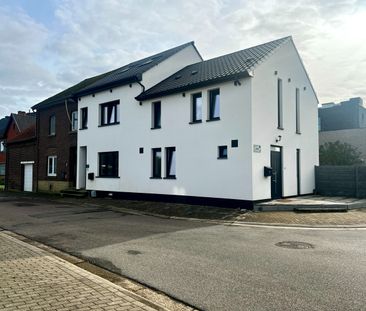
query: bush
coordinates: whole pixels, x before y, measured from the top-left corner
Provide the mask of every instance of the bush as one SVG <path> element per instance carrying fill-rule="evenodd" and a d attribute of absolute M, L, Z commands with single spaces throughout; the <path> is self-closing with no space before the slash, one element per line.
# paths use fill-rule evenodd
<path fill-rule="evenodd" d="M 342 143 L 339 141 L 334 142 L 328 142 L 320 146 L 319 153 L 320 161 L 320 165 L 362 165 L 363 161 L 361 157 L 362 155 L 357 148 L 347 143 Z"/>

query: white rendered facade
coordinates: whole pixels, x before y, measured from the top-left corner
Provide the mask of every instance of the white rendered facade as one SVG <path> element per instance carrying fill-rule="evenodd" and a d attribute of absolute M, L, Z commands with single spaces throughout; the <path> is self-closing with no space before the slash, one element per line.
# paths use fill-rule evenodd
<path fill-rule="evenodd" d="M 297 195 L 296 148 L 301 150 L 301 172 L 300 176 L 301 194 L 310 193 L 314 190 L 314 167 L 318 162 L 317 99 L 292 40 L 281 46 L 271 55 L 260 64 L 255 67 L 251 77 L 240 79 L 240 85 L 231 81 L 212 85 L 145 101 L 141 104 L 134 99 L 141 91 L 141 86 L 136 83 L 113 88 L 112 92 L 108 90 L 82 97 L 78 104 L 80 109 L 88 106 L 88 129 L 78 131 L 78 166 L 77 188 L 100 191 L 184 196 L 251 201 L 271 199 L 271 178 L 263 176 L 264 166 L 270 166 L 270 153 L 271 145 L 282 146 L 283 196 Z M 118 178 L 98 178 L 98 154 L 102 152 L 118 152 Z M 164 63 L 144 73 L 142 83 L 149 88 L 177 70 L 179 66 L 172 58 L 168 66 L 164 67 Z M 119 99 L 119 124 L 99 127 L 100 109 L 98 105 Z M 208 91 L 218 88 L 220 92 L 220 120 L 206 122 L 208 115 Z M 176 179 L 165 179 L 165 147 L 175 147 L 176 153 L 175 165 L 176 171 Z M 191 94 L 202 92 L 202 123 L 191 124 Z M 162 148 L 162 179 L 152 179 L 152 148 Z M 277 78 L 283 79 L 283 129 L 277 129 Z M 161 129 L 151 129 L 152 120 L 152 102 L 161 101 Z M 300 114 L 301 134 L 296 134 L 295 91 L 297 87 L 300 91 Z M 190 63 L 200 61 L 199 55 L 185 51 L 187 56 L 182 57 L 185 61 L 181 68 Z M 227 159 L 218 159 L 218 146 L 227 146 L 228 155 Z M 96 177 L 91 181 L 85 176 L 89 173 L 94 173 Z M 231 147 L 232 140 L 238 140 L 238 147 Z M 282 140 L 277 141 L 280 134 Z"/>

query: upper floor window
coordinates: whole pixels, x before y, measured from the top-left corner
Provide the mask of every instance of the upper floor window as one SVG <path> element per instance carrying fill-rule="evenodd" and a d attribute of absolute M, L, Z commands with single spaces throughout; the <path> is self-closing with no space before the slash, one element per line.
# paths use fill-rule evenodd
<path fill-rule="evenodd" d="M 296 133 L 299 134 L 301 133 L 300 128 L 300 97 L 300 93 L 299 88 L 296 88 L 295 96 L 296 106 Z"/>
<path fill-rule="evenodd" d="M 50 115 L 49 122 L 49 133 L 50 137 L 52 135 L 56 135 L 56 117 L 57 116 L 53 115 L 51 117 Z"/>
<path fill-rule="evenodd" d="M 151 128 L 154 129 L 162 128 L 161 127 L 161 102 L 156 102 L 152 103 L 152 124 Z"/>
<path fill-rule="evenodd" d="M 81 129 L 87 129 L 88 125 L 88 108 L 86 107 L 82 108 L 81 109 Z"/>
<path fill-rule="evenodd" d="M 48 159 L 47 164 L 48 162 L 47 175 L 50 176 L 57 176 L 57 156 L 49 156 Z"/>
<path fill-rule="evenodd" d="M 228 157 L 228 150 L 227 146 L 218 146 L 218 159 L 227 159 Z"/>
<path fill-rule="evenodd" d="M 71 131 L 77 131 L 78 123 L 78 113 L 77 111 L 73 111 L 71 114 Z"/>
<path fill-rule="evenodd" d="M 282 79 L 278 79 L 277 82 L 277 108 L 278 126 L 277 124 L 278 129 L 283 129 L 283 96 L 282 83 Z"/>
<path fill-rule="evenodd" d="M 99 154 L 99 177 L 118 177 L 118 152 L 102 152 L 100 153 Z"/>
<path fill-rule="evenodd" d="M 197 123 L 202 121 L 202 93 L 197 93 L 192 95 L 191 112 L 191 122 L 193 123 Z"/>
<path fill-rule="evenodd" d="M 161 178 L 161 169 L 162 155 L 161 148 L 153 148 L 152 151 L 152 178 Z"/>
<path fill-rule="evenodd" d="M 166 150 L 166 178 L 176 178 L 176 148 L 174 147 L 167 147 Z"/>
<path fill-rule="evenodd" d="M 5 152 L 6 151 L 4 141 L 0 141 L 0 152 Z"/>
<path fill-rule="evenodd" d="M 219 120 L 220 118 L 220 91 L 219 89 L 209 90 L 209 121 L 215 120 Z"/>
<path fill-rule="evenodd" d="M 100 104 L 100 126 L 117 124 L 119 123 L 119 101 L 111 101 L 113 102 L 103 103 L 105 104 Z"/>

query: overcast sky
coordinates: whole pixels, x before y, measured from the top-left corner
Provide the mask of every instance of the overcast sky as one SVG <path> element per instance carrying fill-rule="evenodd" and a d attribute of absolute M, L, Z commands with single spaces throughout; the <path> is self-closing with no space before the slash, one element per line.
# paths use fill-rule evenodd
<path fill-rule="evenodd" d="M 205 60 L 285 36 L 292 35 L 319 97 L 320 102 L 337 101 L 360 95 L 366 102 L 366 0 L 299 0 L 285 1 L 263 0 L 259 1 L 237 0 L 97 0 L 0 0 L 0 117 L 19 110 L 27 110 L 36 103 L 86 78 L 121 66 L 129 62 L 193 40 Z"/>

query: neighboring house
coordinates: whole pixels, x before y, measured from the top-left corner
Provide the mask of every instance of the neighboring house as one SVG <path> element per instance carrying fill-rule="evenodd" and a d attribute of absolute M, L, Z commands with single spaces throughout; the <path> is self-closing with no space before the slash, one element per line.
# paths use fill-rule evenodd
<path fill-rule="evenodd" d="M 79 95 L 79 115 L 84 114 L 87 118 L 80 118 L 80 129 L 78 135 L 78 187 L 103 193 L 113 193 L 122 197 L 141 198 L 251 207 L 253 201 L 312 193 L 314 188 L 314 166 L 318 164 L 317 97 L 291 37 L 287 37 L 203 62 L 193 48 L 185 64 L 180 60 L 171 75 L 163 81 L 163 75 L 150 73 L 162 71 L 164 63 L 143 73 L 135 84 L 132 75 L 123 85 L 115 86 L 103 85 L 103 78 L 94 89 L 90 87 Z M 134 67 L 129 65 L 120 71 L 127 73 Z"/>
<path fill-rule="evenodd" d="M 344 101 L 338 104 L 331 103 L 323 104 L 319 109 L 319 144 L 322 145 L 328 142 L 334 142 L 338 141 L 342 143 L 347 143 L 358 149 L 362 156 L 363 162 L 366 163 L 366 109 L 363 105 L 363 100 L 357 96 L 356 98 L 352 98 L 348 101 Z"/>
<path fill-rule="evenodd" d="M 3 185 L 6 171 L 5 169 L 6 163 L 6 138 L 5 136 L 7 127 L 10 120 L 10 116 L 9 118 L 8 116 L 1 119 L 0 120 L 0 185 Z"/>
<path fill-rule="evenodd" d="M 7 128 L 6 135 L 7 140 L 6 143 L 6 179 L 5 186 L 7 190 L 30 191 L 36 191 L 36 130 L 36 120 L 34 114 L 27 114 L 23 112 L 18 112 L 18 114 L 12 114 Z"/>
<path fill-rule="evenodd" d="M 366 128 L 366 109 L 363 105 L 363 101 L 360 97 L 356 97 L 338 104 L 332 103 L 328 103 L 322 104 L 319 108 L 319 131 L 333 131 L 338 130 L 349 129 Z"/>

